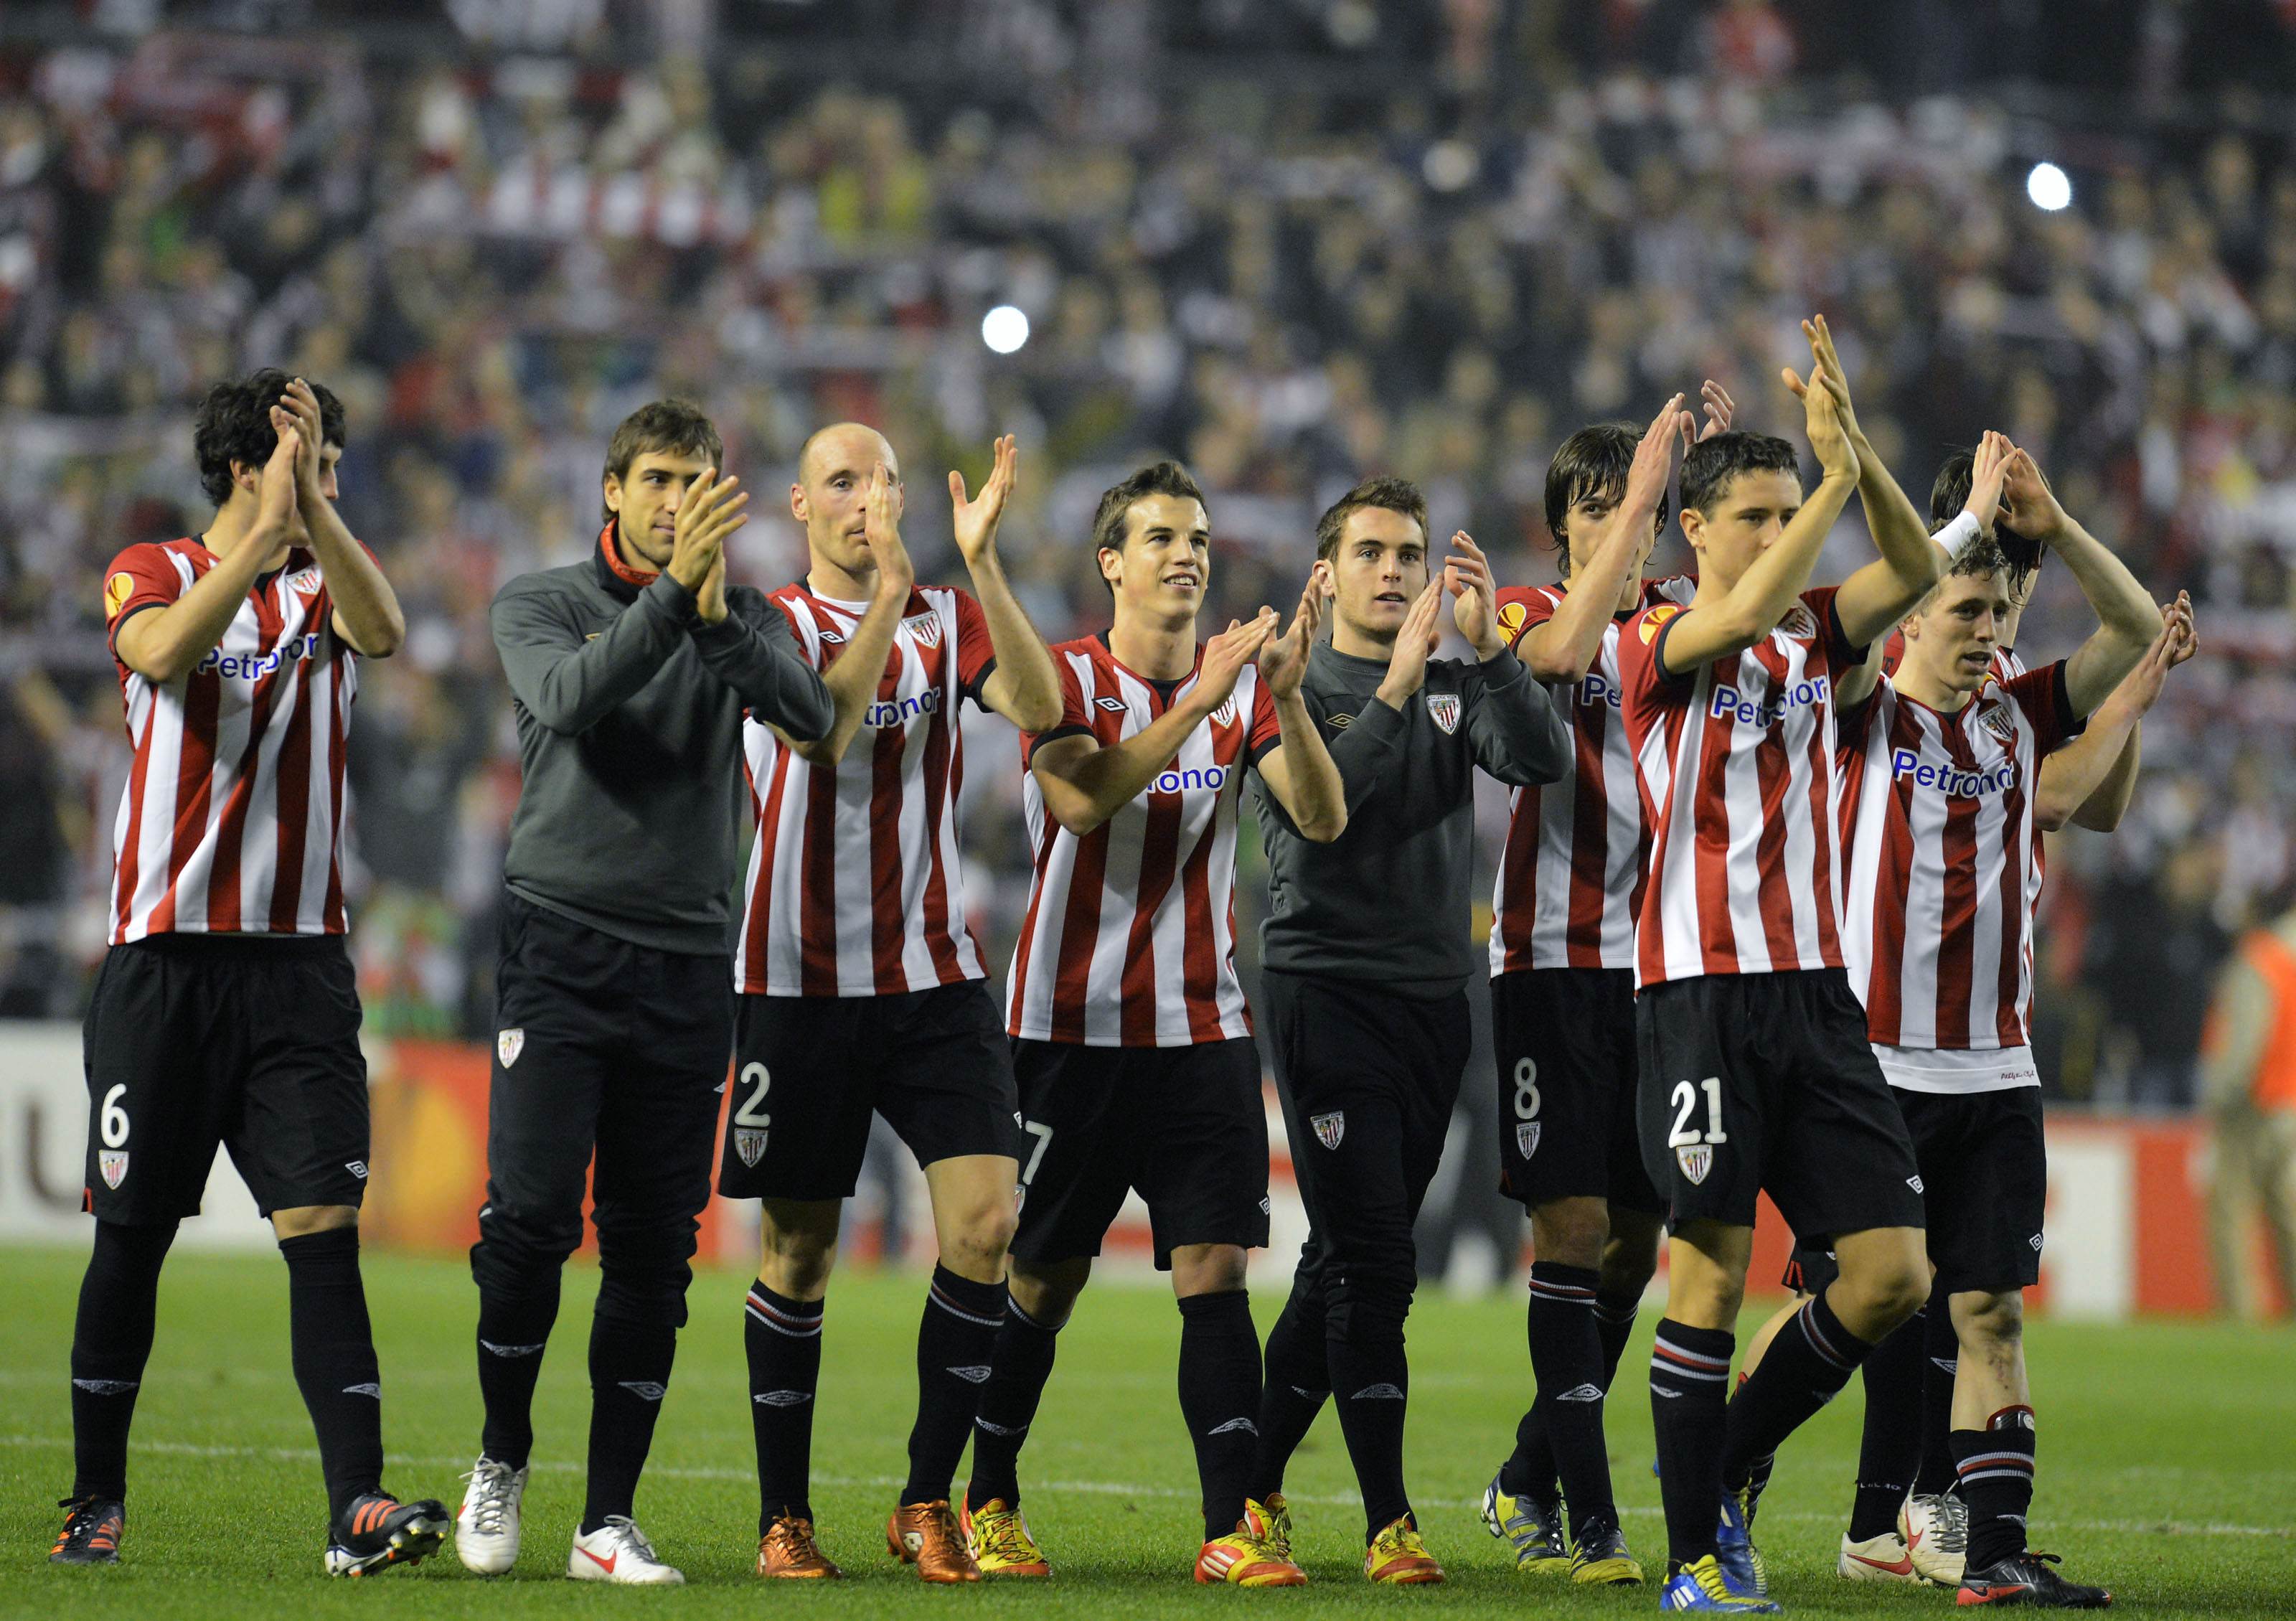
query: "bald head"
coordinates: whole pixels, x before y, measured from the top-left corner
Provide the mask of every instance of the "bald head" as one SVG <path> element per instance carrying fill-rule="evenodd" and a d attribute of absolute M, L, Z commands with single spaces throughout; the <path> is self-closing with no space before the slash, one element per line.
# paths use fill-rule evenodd
<path fill-rule="evenodd" d="M 880 460 L 898 481 L 899 475 L 898 461 L 889 441 L 877 430 L 858 422 L 841 422 L 817 430 L 802 445 L 798 460 L 798 481 L 801 486 L 816 486 L 840 472 L 865 481 Z"/>

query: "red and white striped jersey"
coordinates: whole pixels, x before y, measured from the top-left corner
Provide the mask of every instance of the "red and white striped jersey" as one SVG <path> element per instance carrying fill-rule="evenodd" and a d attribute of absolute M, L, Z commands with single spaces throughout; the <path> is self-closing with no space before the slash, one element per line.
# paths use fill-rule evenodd
<path fill-rule="evenodd" d="M 744 721 L 745 763 L 758 824 L 734 975 L 742 992 L 773 995 L 856 996 L 898 994 L 986 976 L 967 919 L 956 821 L 963 767 L 957 704 L 967 697 L 977 704 L 995 662 L 985 614 L 969 593 L 950 587 L 913 590 L 876 694 L 859 730 L 836 768 L 810 763 L 756 719 Z M 796 583 L 772 594 L 814 668 L 827 669 L 850 638 L 867 605 L 819 597 Z"/>
<path fill-rule="evenodd" d="M 1024 802 L 1035 872 L 1010 975 L 1007 1030 L 1013 1037 L 1103 1047 L 1173 1047 L 1250 1036 L 1253 1026 L 1234 967 L 1233 899 L 1239 803 L 1245 770 L 1281 742 L 1275 704 L 1255 667 L 1245 667 L 1230 698 L 1193 732 L 1145 790 L 1086 835 L 1072 835 L 1047 814 L 1040 785 L 1026 764 L 1037 746 L 1058 737 L 1088 734 L 1108 747 L 1146 728 L 1195 684 L 1194 673 L 1166 691 L 1118 662 L 1103 638 L 1093 636 L 1054 647 L 1065 706 L 1059 728 L 1023 739 Z"/>
<path fill-rule="evenodd" d="M 277 572 L 258 580 L 215 646 L 191 672 L 162 685 L 116 662 L 134 759 L 115 822 L 110 942 L 117 945 L 157 934 L 219 933 L 319 935 L 347 931 L 339 852 L 342 827 L 346 734 L 357 685 L 357 655 L 333 630 L 331 594 L 311 553 L 298 548 Z M 175 602 L 217 561 L 199 539 L 130 546 L 106 571 L 105 613 L 110 637 L 134 613 Z"/>
<path fill-rule="evenodd" d="M 1620 624 L 1616 619 L 1604 629 L 1600 652 L 1586 676 L 1571 686 L 1567 704 L 1556 695 L 1574 735 L 1573 767 L 1553 785 L 1513 790 L 1508 828 L 1494 893 L 1490 952 L 1492 975 L 1548 967 L 1632 968 L 1636 920 L 1644 882 L 1648 838 L 1631 750 L 1620 712 Z M 1511 646 L 1559 609 L 1566 593 L 1562 585 L 1509 588 L 1498 592 L 1499 622 Z M 1667 602 L 1687 605 L 1696 587 L 1690 576 L 1671 576 L 1644 580 L 1638 609 Z"/>
<path fill-rule="evenodd" d="M 1637 929 L 1637 986 L 1710 975 L 1819 969 L 1843 966 L 1838 930 L 1842 868 L 1836 840 L 1835 683 L 1863 654 L 1847 641 L 1834 612 L 1835 587 L 1806 591 L 1768 637 L 1744 652 L 1669 678 L 1661 673 L 1660 656 L 1671 627 L 1696 610 L 1666 603 L 1641 611 L 1620 635 L 1622 707 L 1652 836 Z"/>
<path fill-rule="evenodd" d="M 1956 714 L 1944 714 L 1901 694 L 1889 679 L 1841 727 L 1841 823 L 1849 865 L 1844 946 L 1852 984 L 1867 1008 L 1870 1041 L 1894 1047 L 1980 1049 L 2026 1045 L 2032 983 L 2032 918 L 2042 888 L 2033 794 L 2042 760 L 2078 731 L 2060 662 L 2003 683 L 1994 677 Z"/>

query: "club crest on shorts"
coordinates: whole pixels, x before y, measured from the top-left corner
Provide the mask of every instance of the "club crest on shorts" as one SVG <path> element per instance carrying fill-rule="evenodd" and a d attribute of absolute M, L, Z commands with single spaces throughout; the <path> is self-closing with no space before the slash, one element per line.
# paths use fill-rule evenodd
<path fill-rule="evenodd" d="M 115 1151 L 100 1151 L 99 1156 L 99 1170 L 108 1188 L 117 1189 L 124 1180 L 128 1169 L 129 1154 L 127 1150 Z"/>
<path fill-rule="evenodd" d="M 1713 1161 L 1712 1145 L 1700 1143 L 1677 1147 L 1675 1150 L 1678 1169 L 1693 1186 L 1702 1184 L 1710 1171 Z"/>
<path fill-rule="evenodd" d="M 927 646 L 938 646 L 941 643 L 943 629 L 940 615 L 933 611 L 910 616 L 902 621 L 902 626 L 910 632 L 917 642 Z"/>
<path fill-rule="evenodd" d="M 768 1132 L 766 1129 L 737 1127 L 734 1131 L 734 1144 L 737 1154 L 746 1167 L 754 1167 L 762 1156 L 767 1144 Z"/>
<path fill-rule="evenodd" d="M 1460 718 L 1461 707 L 1459 696 L 1455 694 L 1428 694 L 1426 697 L 1426 705 L 1429 714 L 1438 727 L 1447 735 L 1455 733 Z"/>
<path fill-rule="evenodd" d="M 1345 1122 L 1343 1110 L 1310 1116 L 1310 1124 L 1319 1142 L 1328 1149 L 1336 1150 L 1344 1137 Z"/>
<path fill-rule="evenodd" d="M 522 1026 L 499 1030 L 497 1036 L 496 1049 L 499 1061 L 505 1069 L 513 1066 L 522 1051 L 524 1038 Z"/>
<path fill-rule="evenodd" d="M 1515 1131 L 1519 1152 L 1526 1159 L 1534 1156 L 1540 1142 L 1542 1122 L 1517 1122 Z"/>

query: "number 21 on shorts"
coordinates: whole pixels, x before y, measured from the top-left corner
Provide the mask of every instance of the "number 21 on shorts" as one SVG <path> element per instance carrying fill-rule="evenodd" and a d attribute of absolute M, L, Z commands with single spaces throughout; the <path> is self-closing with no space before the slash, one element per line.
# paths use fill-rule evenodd
<path fill-rule="evenodd" d="M 1722 1118 L 1722 1087 L 1719 1076 L 1709 1076 L 1695 1083 L 1685 1080 L 1676 1082 L 1670 1098 L 1677 1114 L 1667 1144 L 1674 1152 L 1678 1168 L 1693 1185 L 1702 1183 L 1712 1166 L 1714 1147 L 1728 1141 Z M 1706 1108 L 1706 1124 L 1702 1131 L 1693 1123 L 1702 1092 Z"/>

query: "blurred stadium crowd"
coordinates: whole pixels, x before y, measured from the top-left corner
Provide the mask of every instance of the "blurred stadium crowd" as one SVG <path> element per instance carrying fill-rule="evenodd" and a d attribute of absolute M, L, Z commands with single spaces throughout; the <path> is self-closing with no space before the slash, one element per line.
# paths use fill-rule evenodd
<path fill-rule="evenodd" d="M 627 408 L 668 391 L 703 400 L 726 433 L 730 466 L 764 491 L 738 567 L 769 588 L 804 566 L 779 496 L 801 437 L 840 416 L 880 423 L 907 462 L 910 544 L 925 572 L 953 567 L 942 473 L 981 473 L 992 433 L 1021 435 L 1024 481 L 1003 546 L 1048 638 L 1096 629 L 1106 604 L 1084 540 L 1096 492 L 1153 453 L 1181 454 L 1211 493 L 1221 614 L 1297 595 L 1319 505 L 1365 471 L 1406 473 L 1426 485 L 1438 531 L 1469 527 L 1518 582 L 1553 579 L 1541 479 L 1562 435 L 1717 377 L 1737 395 L 1742 425 L 1792 429 L 1777 373 L 1808 309 L 1831 314 L 1874 438 L 1918 500 L 1944 451 L 1995 425 L 2035 451 L 2072 509 L 2163 595 L 2192 590 L 2205 646 L 2146 725 L 2146 776 L 2118 835 L 2070 835 L 2052 852 L 2039 1010 L 2045 1073 L 2060 1096 L 2185 1106 L 2211 977 L 2234 931 L 2283 901 L 2294 853 L 2285 815 L 2296 750 L 2296 166 L 2287 160 L 2296 8 L 2274 4 L 1905 0 L 1853 35 L 1837 6 L 1754 0 L 445 0 L 360 12 L 331 0 L 10 0 L 0 25 L 0 1013 L 75 1016 L 101 948 L 111 820 L 127 755 L 100 617 L 103 564 L 127 543 L 196 531 L 205 517 L 189 452 L 189 407 L 214 377 L 275 362 L 331 383 L 350 411 L 342 508 L 389 567 L 412 624 L 402 654 L 365 671 L 351 759 L 359 884 L 354 937 L 373 1026 L 397 1034 L 489 1031 L 494 903 L 517 765 L 486 605 L 512 573 L 573 558 L 594 540 L 603 441 Z M 968 832 L 986 945 L 1003 952 L 1026 881 L 1010 733 L 975 725 Z M 2045 576 L 2023 650 L 2057 656 L 2085 632 L 2069 580 Z M 2072 206 L 2046 213 L 2026 199 L 2026 170 L 2046 156 L 2072 174 Z M 1010 303 L 1033 325 L 1017 353 L 983 346 L 983 311 Z M 1847 523 L 1831 568 L 1865 545 Z"/>

